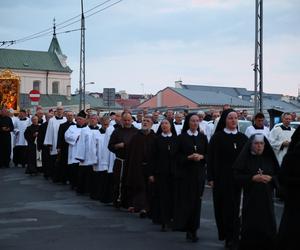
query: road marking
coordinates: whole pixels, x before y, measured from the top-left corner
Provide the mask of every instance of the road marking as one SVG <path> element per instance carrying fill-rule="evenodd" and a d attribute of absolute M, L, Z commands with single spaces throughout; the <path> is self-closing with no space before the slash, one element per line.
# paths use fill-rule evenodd
<path fill-rule="evenodd" d="M 0 224 L 6 224 L 15 223 L 30 222 L 36 222 L 39 220 L 36 218 L 22 218 L 18 219 L 2 219 L 0 220 Z"/>

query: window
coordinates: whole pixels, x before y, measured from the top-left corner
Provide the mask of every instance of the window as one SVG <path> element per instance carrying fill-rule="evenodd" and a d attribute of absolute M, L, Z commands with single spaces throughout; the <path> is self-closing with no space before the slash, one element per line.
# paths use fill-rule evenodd
<path fill-rule="evenodd" d="M 67 85 L 66 88 L 66 94 L 67 96 L 71 96 L 71 85 Z"/>
<path fill-rule="evenodd" d="M 40 91 L 40 84 L 41 82 L 37 80 L 33 81 L 33 90 L 37 90 Z"/>
<path fill-rule="evenodd" d="M 59 94 L 59 82 L 57 81 L 53 82 L 52 83 L 52 94 Z"/>

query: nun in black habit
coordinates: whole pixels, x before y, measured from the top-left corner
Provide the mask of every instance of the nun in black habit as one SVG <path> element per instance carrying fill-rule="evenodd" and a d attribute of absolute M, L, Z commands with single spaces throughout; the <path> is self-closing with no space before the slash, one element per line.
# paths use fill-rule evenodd
<path fill-rule="evenodd" d="M 219 240 L 225 240 L 225 246 L 228 248 L 234 248 L 234 245 L 238 242 L 239 230 L 239 214 L 241 194 L 241 187 L 234 181 L 233 170 L 233 165 L 238 156 L 248 139 L 245 135 L 237 131 L 238 119 L 237 113 L 231 109 L 227 110 L 223 111 L 214 134 L 211 139 L 209 144 L 207 164 L 208 183 L 213 189 L 213 199 L 216 224 L 217 224 Z"/>
<path fill-rule="evenodd" d="M 205 183 L 206 171 L 206 157 L 208 144 L 206 136 L 199 131 L 199 117 L 194 113 L 190 113 L 185 119 L 184 125 L 181 134 L 178 138 L 178 149 L 177 166 L 175 174 L 175 195 L 174 218 L 174 229 L 187 232 L 186 236 L 187 240 L 194 242 L 199 241 L 196 233 L 200 224 L 200 218 L 202 198 Z"/>
<path fill-rule="evenodd" d="M 241 184 L 243 191 L 243 201 L 241 225 L 241 237 L 239 246 L 239 250 L 275 250 L 276 228 L 276 224 L 273 200 L 273 191 L 278 185 L 277 177 L 279 169 L 279 164 L 271 146 L 263 134 L 256 134 L 251 136 L 237 160 L 234 166 L 234 171 L 235 179 Z"/>
<path fill-rule="evenodd" d="M 176 158 L 178 149 L 178 145 L 177 140 L 176 131 L 171 129 L 171 124 L 168 119 L 163 119 L 160 124 L 161 132 L 160 134 L 157 134 L 155 145 L 155 163 L 153 166 L 154 190 L 157 195 L 156 199 L 153 203 L 157 208 L 152 208 L 152 218 L 153 222 L 161 224 L 161 231 L 166 231 L 167 227 L 171 227 L 172 222 L 173 218 L 174 202 L 174 176 L 176 164 Z"/>
<path fill-rule="evenodd" d="M 281 185 L 284 189 L 284 209 L 279 229 L 277 250 L 298 250 L 300 245 L 300 232 L 299 228 L 300 222 L 300 171 L 299 163 L 300 149 L 300 127 L 298 127 L 292 136 L 288 151 L 283 160 L 280 170 L 279 177 L 279 181 Z"/>

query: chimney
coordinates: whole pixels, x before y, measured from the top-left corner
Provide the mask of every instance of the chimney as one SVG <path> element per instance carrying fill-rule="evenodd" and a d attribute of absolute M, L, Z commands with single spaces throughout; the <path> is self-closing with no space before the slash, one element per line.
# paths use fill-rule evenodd
<path fill-rule="evenodd" d="M 175 88 L 182 88 L 182 84 L 183 82 L 180 78 L 180 80 L 175 81 Z"/>

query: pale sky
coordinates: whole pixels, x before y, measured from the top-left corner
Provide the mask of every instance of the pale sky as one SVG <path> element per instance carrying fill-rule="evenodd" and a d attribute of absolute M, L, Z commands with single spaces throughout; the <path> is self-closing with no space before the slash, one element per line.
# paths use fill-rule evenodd
<path fill-rule="evenodd" d="M 124 0 L 113 7 L 86 19 L 86 82 L 95 81 L 96 85 L 87 85 L 87 91 L 97 91 L 102 92 L 103 87 L 114 87 L 118 90 L 125 90 L 130 93 L 150 93 L 154 94 L 167 86 L 174 86 L 174 81 L 180 79 L 187 84 L 196 84 L 245 87 L 249 90 L 253 89 L 254 82 L 253 66 L 254 58 L 255 0 Z M 296 95 L 300 86 L 300 0 L 264 0 L 264 92 Z M 13 0 L 0 0 L 1 5 L 0 40 L 15 40 L 52 27 L 52 19 L 56 17 L 56 22 L 60 23 L 80 13 L 80 0 Z M 68 65 L 73 69 L 72 78 L 72 92 L 78 86 L 79 66 L 79 51 L 80 31 L 57 35 L 63 52 L 68 58 Z M 47 51 L 52 37 L 51 33 L 50 35 L 9 46 L 9 48 Z M 92 8 L 105 0 L 85 0 L 85 10 Z M 56 32 L 80 28 L 80 22 Z M 109 3 L 118 1 L 114 0 Z"/>

